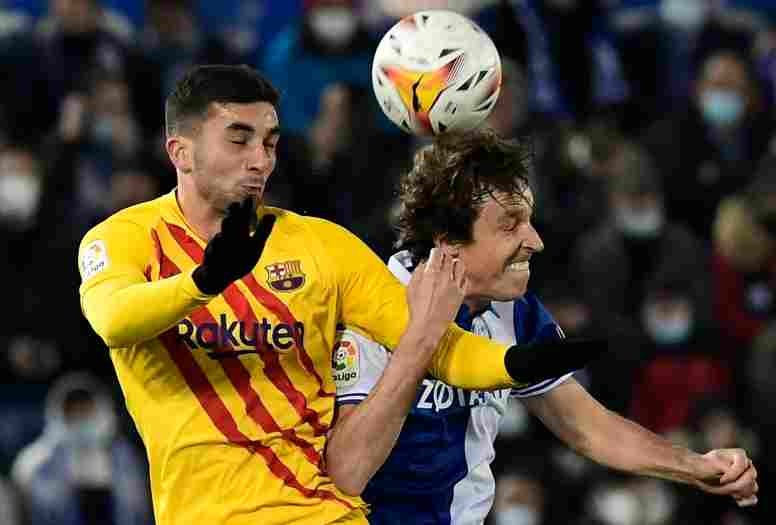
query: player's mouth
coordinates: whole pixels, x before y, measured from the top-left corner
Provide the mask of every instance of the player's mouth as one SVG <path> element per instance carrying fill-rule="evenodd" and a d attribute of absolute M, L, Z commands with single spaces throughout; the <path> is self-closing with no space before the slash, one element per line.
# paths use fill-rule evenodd
<path fill-rule="evenodd" d="M 264 187 L 263 185 L 243 185 L 242 187 L 245 192 L 251 195 L 255 195 L 258 196 L 262 195 L 262 194 Z"/>
<path fill-rule="evenodd" d="M 516 261 L 509 263 L 506 267 L 506 271 L 530 271 L 530 263 L 527 259 L 523 261 Z"/>
<path fill-rule="evenodd" d="M 518 252 L 508 259 L 505 268 L 505 272 L 515 272 L 530 271 L 530 259 L 531 257 L 530 253 L 521 253 L 521 250 L 518 250 Z"/>

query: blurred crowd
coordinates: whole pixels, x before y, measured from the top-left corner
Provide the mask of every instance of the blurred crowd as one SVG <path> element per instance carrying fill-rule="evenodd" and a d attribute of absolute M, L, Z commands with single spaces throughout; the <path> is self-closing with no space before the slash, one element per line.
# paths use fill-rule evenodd
<path fill-rule="evenodd" d="M 163 148 L 163 100 L 185 69 L 199 63 L 248 63 L 262 70 L 281 91 L 279 164 L 268 186 L 268 203 L 333 220 L 354 231 L 385 259 L 394 251 L 395 184 L 424 140 L 407 135 L 384 119 L 371 92 L 371 58 L 379 38 L 399 17 L 426 7 L 451 7 L 473 18 L 490 34 L 502 54 L 503 82 L 500 99 L 487 123 L 505 136 L 531 134 L 534 146 L 535 223 L 547 249 L 533 260 L 531 288 L 538 292 L 568 335 L 602 335 L 612 340 L 613 353 L 578 375 L 582 383 L 607 407 L 697 450 L 743 445 L 756 460 L 763 489 L 758 507 L 747 510 L 680 485 L 621 476 L 591 463 L 564 447 L 516 403 L 505 419 L 497 447 L 497 500 L 489 521 L 499 525 L 739 525 L 764 523 L 773 510 L 766 494 L 776 476 L 776 203 L 776 4 L 768 0 L 235 0 L 0 0 L 0 278 L 7 302 L 0 334 L 0 524 L 152 524 L 145 460 L 140 441 L 124 409 L 106 349 L 83 319 L 78 302 L 77 243 L 88 228 L 117 210 L 173 189 L 176 176 Z"/>

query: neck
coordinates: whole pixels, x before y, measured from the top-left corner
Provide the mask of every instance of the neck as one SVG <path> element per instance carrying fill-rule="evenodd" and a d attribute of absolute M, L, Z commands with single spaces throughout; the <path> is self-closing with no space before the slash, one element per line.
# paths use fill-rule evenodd
<path fill-rule="evenodd" d="M 188 224 L 196 234 L 204 240 L 208 241 L 220 231 L 223 214 L 214 208 L 210 203 L 200 196 L 198 192 L 193 188 L 181 183 L 179 178 L 179 182 L 176 192 L 176 197 L 180 208 Z"/>
<path fill-rule="evenodd" d="M 475 314 L 486 310 L 490 303 L 490 300 L 485 299 L 476 297 L 466 297 L 463 302 L 468 308 L 471 314 Z"/>

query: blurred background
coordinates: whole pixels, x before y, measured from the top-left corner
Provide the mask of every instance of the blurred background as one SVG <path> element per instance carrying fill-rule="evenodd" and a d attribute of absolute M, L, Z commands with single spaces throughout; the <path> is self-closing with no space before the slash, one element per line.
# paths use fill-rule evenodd
<path fill-rule="evenodd" d="M 504 135 L 532 134 L 535 154 L 536 225 L 547 247 L 532 269 L 532 284 L 568 334 L 605 335 L 615 341 L 616 354 L 578 375 L 583 384 L 608 407 L 671 439 L 702 451 L 717 447 L 743 446 L 756 461 L 762 486 L 759 506 L 743 511 L 729 501 L 669 483 L 619 476 L 568 451 L 517 403 L 505 419 L 497 447 L 498 497 L 489 521 L 500 524 L 707 525 L 759 524 L 775 513 L 769 497 L 776 469 L 776 49 L 776 2 L 771 0 L 0 0 L 0 287 L 8 300 L 0 327 L 0 524 L 152 524 L 142 445 L 126 413 L 106 349 L 82 318 L 77 293 L 76 246 L 84 231 L 113 212 L 173 189 L 176 177 L 162 146 L 163 100 L 183 71 L 195 63 L 248 63 L 261 69 L 282 92 L 279 164 L 267 190 L 269 203 L 336 221 L 355 232 L 386 260 L 392 250 L 395 183 L 422 142 L 403 133 L 382 116 L 370 89 L 371 56 L 381 35 L 401 16 L 428 7 L 449 7 L 472 17 L 491 35 L 503 56 L 504 82 L 500 99 L 488 123 Z"/>

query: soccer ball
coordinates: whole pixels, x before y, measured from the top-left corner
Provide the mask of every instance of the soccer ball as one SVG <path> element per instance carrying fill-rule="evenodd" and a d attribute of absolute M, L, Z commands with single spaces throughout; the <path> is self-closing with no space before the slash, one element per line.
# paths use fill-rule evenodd
<path fill-rule="evenodd" d="M 429 10 L 418 12 L 399 21 L 383 36 L 375 52 L 372 67 L 372 83 L 374 93 L 385 115 L 394 123 L 407 132 L 422 136 L 436 135 L 447 132 L 464 132 L 479 126 L 490 114 L 499 96 L 501 85 L 501 62 L 498 50 L 489 36 L 475 23 L 463 15 L 447 10 Z"/>

